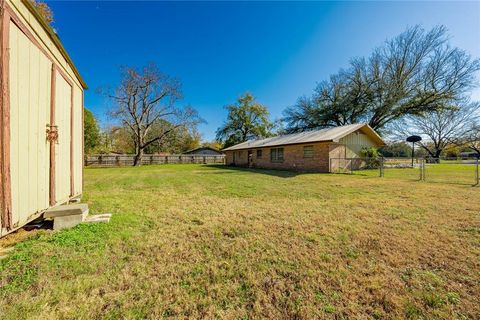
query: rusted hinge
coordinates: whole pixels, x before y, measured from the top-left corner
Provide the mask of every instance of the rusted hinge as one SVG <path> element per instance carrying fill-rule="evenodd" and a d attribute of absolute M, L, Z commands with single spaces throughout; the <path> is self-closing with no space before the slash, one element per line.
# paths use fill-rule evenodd
<path fill-rule="evenodd" d="M 48 140 L 51 144 L 53 142 L 58 143 L 58 126 L 54 125 L 47 124 L 46 135 L 47 133 L 47 142 Z"/>

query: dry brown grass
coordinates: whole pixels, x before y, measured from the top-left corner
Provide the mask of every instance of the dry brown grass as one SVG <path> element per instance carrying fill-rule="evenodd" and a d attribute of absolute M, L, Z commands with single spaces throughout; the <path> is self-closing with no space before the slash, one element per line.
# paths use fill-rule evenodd
<path fill-rule="evenodd" d="M 36 229 L 29 231 L 27 231 L 23 229 L 18 229 L 18 230 L 5 236 L 1 238 L 0 239 L 0 252 L 4 249 L 8 249 L 15 245 L 16 244 L 25 240 L 31 237 L 39 231 Z"/>
<path fill-rule="evenodd" d="M 370 177 L 243 170 L 203 166 L 176 166 L 86 170 L 86 199 L 93 212 L 111 212 L 115 215 L 109 225 L 87 225 L 57 233 L 41 232 L 32 239 L 19 244 L 10 257 L 0 262 L 0 312 L 2 319 L 30 317 L 37 318 L 142 318 L 317 319 L 480 318 L 480 189 L 464 186 L 403 181 Z"/>

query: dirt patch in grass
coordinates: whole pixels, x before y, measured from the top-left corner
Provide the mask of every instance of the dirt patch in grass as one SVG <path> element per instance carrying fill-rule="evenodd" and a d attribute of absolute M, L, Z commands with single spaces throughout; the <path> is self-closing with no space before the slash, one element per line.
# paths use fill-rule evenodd
<path fill-rule="evenodd" d="M 13 246 L 16 244 L 26 240 L 31 237 L 35 236 L 39 230 L 35 229 L 27 231 L 21 228 L 1 238 L 0 239 L 0 251 L 4 248 L 8 248 Z"/>
<path fill-rule="evenodd" d="M 6 319 L 31 317 L 48 318 L 210 318 L 243 319 L 267 318 L 282 319 L 319 319 L 478 318 L 480 314 L 480 200 L 480 189 L 456 185 L 413 183 L 402 180 L 342 175 L 308 174 L 293 175 L 280 172 L 244 170 L 194 165 L 167 165 L 136 168 L 102 169 L 86 170 L 85 200 L 89 203 L 93 213 L 113 212 L 112 222 L 105 225 L 82 225 L 70 230 L 51 233 L 41 232 L 16 246 L 14 253 L 0 262 L 0 314 Z"/>

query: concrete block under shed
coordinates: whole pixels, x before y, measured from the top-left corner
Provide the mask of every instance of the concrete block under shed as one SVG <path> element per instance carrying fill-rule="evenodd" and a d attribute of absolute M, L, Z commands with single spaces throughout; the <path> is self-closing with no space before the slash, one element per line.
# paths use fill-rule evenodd
<path fill-rule="evenodd" d="M 44 214 L 44 218 L 52 218 L 54 222 L 53 227 L 54 230 L 59 230 L 67 228 L 71 228 L 77 225 L 85 220 L 88 214 L 89 210 L 87 204 L 71 204 L 69 205 L 64 205 L 48 209 Z"/>
<path fill-rule="evenodd" d="M 54 218 L 63 216 L 76 215 L 80 215 L 84 214 L 85 216 L 88 215 L 89 210 L 87 204 L 70 204 L 68 205 L 63 205 L 51 208 L 47 210 L 44 214 L 44 218 Z"/>

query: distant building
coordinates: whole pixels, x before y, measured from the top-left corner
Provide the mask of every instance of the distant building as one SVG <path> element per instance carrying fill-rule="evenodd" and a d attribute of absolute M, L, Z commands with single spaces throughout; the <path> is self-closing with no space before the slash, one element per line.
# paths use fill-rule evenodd
<path fill-rule="evenodd" d="M 188 155 L 220 155 L 224 154 L 220 151 L 216 149 L 209 147 L 201 147 L 187 151 L 181 154 Z"/>
<path fill-rule="evenodd" d="M 361 150 L 365 148 L 385 146 L 385 141 L 367 124 L 353 124 L 336 127 L 279 136 L 258 140 L 244 142 L 224 149 L 227 165 L 233 165 L 274 169 L 286 169 L 302 171 L 330 172 L 335 170 L 339 162 L 331 159 L 348 159 L 360 157 Z"/>
<path fill-rule="evenodd" d="M 476 152 L 472 151 L 470 152 L 460 152 L 459 157 L 463 159 L 479 158 L 480 160 L 480 154 Z"/>

